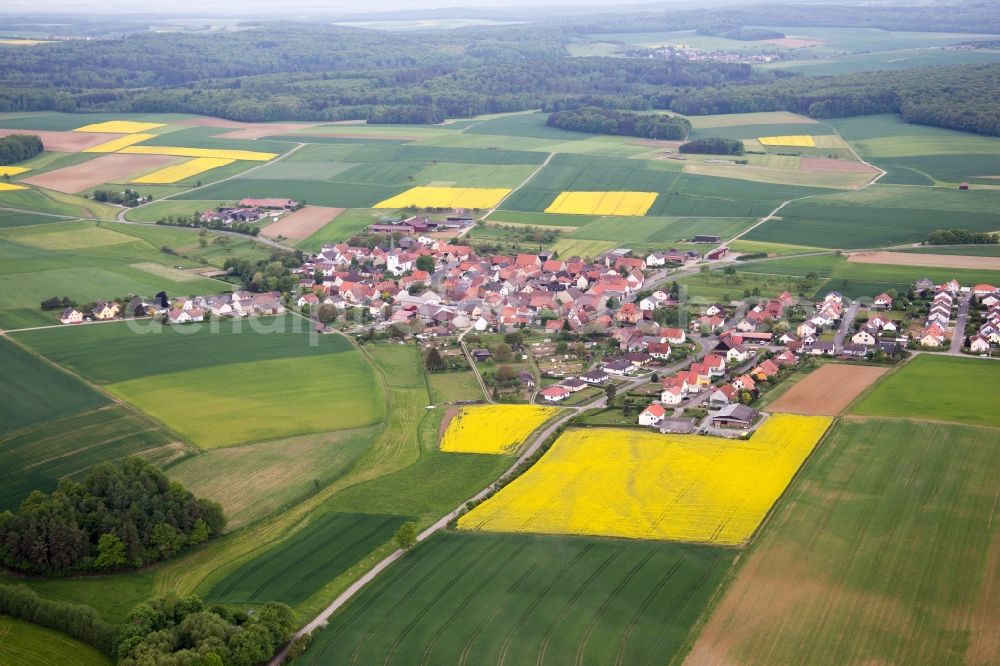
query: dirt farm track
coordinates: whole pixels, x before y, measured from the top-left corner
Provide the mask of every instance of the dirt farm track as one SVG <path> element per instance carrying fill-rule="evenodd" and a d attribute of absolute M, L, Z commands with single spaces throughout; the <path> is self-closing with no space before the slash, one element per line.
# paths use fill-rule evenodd
<path fill-rule="evenodd" d="M 788 391 L 767 407 L 767 411 L 809 415 L 821 415 L 834 416 L 839 414 L 860 394 L 886 372 L 887 368 L 867 366 L 828 364 L 816 370 L 797 383 Z"/>
<path fill-rule="evenodd" d="M 1000 270 L 1000 257 L 971 256 L 909 253 L 903 252 L 881 252 L 872 252 L 853 253 L 848 256 L 848 262 L 872 264 L 960 269 Z"/>

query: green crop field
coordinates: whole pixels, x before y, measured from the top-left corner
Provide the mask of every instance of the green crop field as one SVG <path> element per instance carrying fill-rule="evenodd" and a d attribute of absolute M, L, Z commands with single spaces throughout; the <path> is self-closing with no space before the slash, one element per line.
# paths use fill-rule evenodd
<path fill-rule="evenodd" d="M 5 616 L 0 616 L 0 655 L 5 666 L 45 666 L 56 664 L 63 666 L 111 666 L 111 660 L 105 655 L 88 645 L 59 632 L 26 622 Z"/>
<path fill-rule="evenodd" d="M 43 224 L 50 224 L 62 221 L 61 219 L 45 215 L 0 210 L 0 229 Z"/>
<path fill-rule="evenodd" d="M 359 353 L 349 350 L 331 354 L 271 360 L 254 360 L 170 373 L 154 374 L 107 385 L 109 391 L 143 410 L 204 449 L 302 434 L 356 428 L 379 422 L 384 416 L 385 406 L 370 367 Z"/>
<path fill-rule="evenodd" d="M 296 243 L 297 247 L 308 252 L 319 252 L 324 244 L 344 242 L 352 236 L 361 232 L 380 218 L 380 212 L 369 209 L 350 209 L 345 211 L 323 227 L 307 238 Z"/>
<path fill-rule="evenodd" d="M 918 254 L 933 254 L 963 256 L 971 256 L 1000 257 L 1000 245 L 964 245 L 960 246 L 927 246 L 901 249 L 900 252 Z"/>
<path fill-rule="evenodd" d="M 117 214 L 118 209 L 112 206 L 88 200 L 78 196 L 60 193 L 52 190 L 44 190 L 31 188 L 24 190 L 14 190 L 0 192 L 0 208 L 9 208 L 74 218 L 81 218 L 105 220 L 113 220 Z"/>
<path fill-rule="evenodd" d="M 271 318 L 214 320 L 203 325 L 164 326 L 151 322 L 136 323 L 144 327 L 134 331 L 126 322 L 67 328 L 55 328 L 17 333 L 17 338 L 48 357 L 99 383 L 120 382 L 135 378 L 227 364 L 331 354 L 348 351 L 352 346 L 342 336 L 313 336 L 307 321 L 287 315 Z M 109 348 L 115 348 L 114 358 L 109 361 L 107 354 Z"/>
<path fill-rule="evenodd" d="M 829 189 L 757 182 L 681 173 L 681 164 L 668 161 L 634 160 L 600 156 L 559 154 L 525 186 L 504 202 L 503 210 L 541 213 L 563 191 L 645 191 L 661 193 L 648 212 L 649 216 L 758 217 L 768 213 L 783 200 L 809 195 L 829 193 Z M 496 215 L 496 219 L 502 219 L 502 212 Z"/>
<path fill-rule="evenodd" d="M 570 239 L 611 241 L 619 244 L 623 243 L 634 249 L 638 247 L 663 248 L 700 233 L 716 235 L 726 238 L 737 234 L 756 222 L 756 218 L 699 217 L 616 217 L 601 217 L 566 234 L 563 238 Z"/>
<path fill-rule="evenodd" d="M 855 205 L 843 205 L 840 200 L 814 200 L 791 203 L 782 210 L 779 216 L 754 229 L 745 236 L 746 240 L 779 243 L 786 243 L 827 248 L 864 248 L 925 241 L 929 233 L 937 229 L 958 226 L 976 231 L 992 231 L 1000 229 L 1000 213 L 991 212 L 959 211 L 914 207 L 892 207 L 874 206 L 861 200 Z"/>
<path fill-rule="evenodd" d="M 396 659 L 424 663 L 540 663 L 545 656 L 560 663 L 575 660 L 579 663 L 664 663 L 679 655 L 689 633 L 734 557 L 733 551 L 666 544 L 533 536 L 441 533 L 418 548 L 366 590 L 314 637 L 312 646 L 301 659 L 307 664 L 388 662 Z"/>
<path fill-rule="evenodd" d="M 197 255 L 221 264 L 224 259 L 214 254 L 231 248 L 235 256 L 250 256 L 249 245 L 241 240 L 227 240 L 222 244 L 211 243 L 203 249 L 197 244 L 197 235 L 174 229 L 151 233 L 149 239 L 143 238 L 144 229 L 137 227 L 80 221 L 66 221 L 56 224 L 35 225 L 0 230 L 0 326 L 7 328 L 55 323 L 59 312 L 42 313 L 39 309 L 40 302 L 54 296 L 67 296 L 81 304 L 98 300 L 137 294 L 150 298 L 157 292 L 213 294 L 229 290 L 229 285 L 174 267 L 190 268 L 201 265 L 192 256 Z M 180 247 L 180 242 L 193 245 L 191 258 L 161 252 L 163 246 Z"/>
<path fill-rule="evenodd" d="M 37 113 L 21 113 L 15 117 L 3 118 L 0 122 L 0 127 L 7 129 L 29 129 L 55 131 L 70 131 L 85 125 L 100 123 L 117 120 L 124 120 L 142 122 L 163 123 L 167 124 L 194 117 L 188 114 L 150 114 L 118 113 L 88 113 L 84 114 L 72 113 L 41 112 Z"/>
<path fill-rule="evenodd" d="M 973 65 L 993 63 L 1000 61 L 1000 51 L 988 49 L 964 50 L 945 50 L 938 47 L 903 49 L 867 54 L 855 54 L 819 60 L 795 60 L 766 65 L 762 69 L 778 69 L 798 72 L 805 75 L 816 76 L 843 74 L 881 70 L 899 70 L 920 67 L 956 65 Z"/>
<path fill-rule="evenodd" d="M 15 430 L 106 405 L 109 401 L 107 397 L 87 385 L 75 377 L 49 364 L 8 340 L 0 338 L 0 366 L 3 370 L 3 380 L 0 384 L 0 433 L 11 433 Z"/>
<path fill-rule="evenodd" d="M 889 289 L 894 289 L 904 294 L 916 280 L 926 277 L 940 284 L 954 278 L 963 284 L 1000 283 L 1000 271 L 995 271 L 907 266 L 868 264 L 845 261 L 837 266 L 831 273 L 829 286 L 852 298 L 859 296 L 876 296 L 880 293 Z"/>
<path fill-rule="evenodd" d="M 406 387 L 425 387 L 425 382 L 422 361 L 418 346 L 410 344 L 403 345 L 397 344 L 376 344 L 363 347 L 365 353 L 369 355 L 384 374 L 386 382 L 389 386 Z"/>
<path fill-rule="evenodd" d="M 309 523 L 265 552 L 233 570 L 215 585 L 206 596 L 207 601 L 231 604 L 279 601 L 290 604 L 302 602 L 325 584 L 350 568 L 376 547 L 390 540 L 396 529 L 405 521 L 406 517 L 365 514 L 322 513 L 310 519 Z"/>
<path fill-rule="evenodd" d="M 484 397 L 474 371 L 463 371 L 461 372 L 454 372 L 427 374 L 432 402 L 437 403 L 470 400 L 482 400 Z"/>
<path fill-rule="evenodd" d="M 732 583 L 715 608 L 688 658 L 691 663 L 802 663 L 815 664 L 994 663 L 998 657 L 995 629 L 1000 613 L 994 592 L 998 584 L 996 563 L 1000 524 L 994 517 L 1000 460 L 995 452 L 996 430 L 901 420 L 848 418 L 839 422 L 793 482 L 767 525 L 742 561 Z M 933 386 L 933 404 L 949 394 L 949 386 Z"/>
<path fill-rule="evenodd" d="M 61 478 L 81 479 L 93 465 L 132 456 L 141 456 L 158 465 L 170 464 L 190 454 L 188 447 L 176 442 L 153 422 L 124 407 L 116 405 L 46 422 L 42 424 L 6 433 L 0 439 L 0 510 L 15 509 L 32 490 L 53 491 Z"/>
<path fill-rule="evenodd" d="M 755 124 L 707 127 L 700 127 L 697 121 L 693 119 L 694 127 L 688 139 L 693 139 L 709 137 L 718 137 L 734 139 L 755 139 L 759 137 L 798 135 L 826 136 L 837 133 L 831 126 L 821 122 L 803 123 L 789 123 Z M 783 152 L 798 152 L 800 147 L 782 146 L 778 148 Z"/>
<path fill-rule="evenodd" d="M 1000 427 L 1000 413 L 996 409 L 996 397 L 1000 388 L 1000 365 L 971 358 L 943 357 L 924 354 L 917 357 L 882 380 L 853 407 L 852 414 L 875 416 L 889 416 L 934 421 L 944 421 Z"/>

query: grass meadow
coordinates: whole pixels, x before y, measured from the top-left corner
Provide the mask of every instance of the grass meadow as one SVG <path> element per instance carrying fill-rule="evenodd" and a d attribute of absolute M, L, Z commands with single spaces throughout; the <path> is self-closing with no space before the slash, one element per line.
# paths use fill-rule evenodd
<path fill-rule="evenodd" d="M 327 432 L 211 450 L 183 460 L 169 468 L 170 477 L 179 481 L 199 497 L 205 497 L 221 503 L 227 517 L 227 530 L 234 530 L 278 512 L 317 492 L 316 481 L 322 488 L 348 472 L 352 466 L 371 446 L 378 427 L 367 427 L 358 429 Z"/>
<path fill-rule="evenodd" d="M 387 662 L 396 659 L 425 663 L 534 663 L 545 658 L 582 663 L 664 663 L 679 655 L 692 625 L 696 622 L 735 554 L 731 551 L 664 544 L 510 535 L 465 535 L 447 532 L 436 535 L 380 578 L 314 636 L 312 647 L 301 658 L 306 664 Z"/>
<path fill-rule="evenodd" d="M 923 354 L 913 359 L 887 376 L 856 404 L 850 413 L 857 415 L 906 418 L 931 421 L 943 421 L 986 426 L 1000 427 L 1000 413 L 996 408 L 996 397 L 1000 392 L 1000 365 L 972 358 L 946 357 Z"/>
<path fill-rule="evenodd" d="M 688 657 L 687 663 L 795 663 L 828 664 L 914 663 L 993 663 L 1000 657 L 994 631 L 1000 615 L 996 592 L 1000 582 L 996 572 L 1000 525 L 994 518 L 998 461 L 995 454 L 996 430 L 903 420 L 850 418 L 841 420 L 786 493 L 766 528 L 744 557 Z M 949 394 L 948 387 L 937 386 L 930 404 Z"/>

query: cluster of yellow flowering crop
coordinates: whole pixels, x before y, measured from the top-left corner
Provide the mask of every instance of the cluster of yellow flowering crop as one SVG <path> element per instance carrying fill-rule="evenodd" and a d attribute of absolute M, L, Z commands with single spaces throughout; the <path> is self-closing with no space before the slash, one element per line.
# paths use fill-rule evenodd
<path fill-rule="evenodd" d="M 572 430 L 563 435 L 537 464 L 511 484 L 459 520 L 459 529 L 510 532 L 595 535 L 735 545 L 747 542 L 830 424 L 832 418 L 780 414 L 770 416 L 748 441 L 701 436 L 663 435 L 652 432 L 609 428 Z"/>
<path fill-rule="evenodd" d="M 494 208 L 506 196 L 510 193 L 510 189 L 498 188 L 474 188 L 422 186 L 412 188 L 400 194 L 375 204 L 374 208 L 405 208 L 411 206 L 421 208 L 482 209 Z"/>
<path fill-rule="evenodd" d="M 756 140 L 763 145 L 770 146 L 816 147 L 814 139 L 811 135 L 785 135 L 783 136 L 760 137 Z"/>
<path fill-rule="evenodd" d="M 521 446 L 528 436 L 560 409 L 558 408 L 529 405 L 490 405 L 463 408 L 450 422 L 441 443 L 441 451 L 488 454 L 504 454 L 511 453 Z"/>
<path fill-rule="evenodd" d="M 622 216 L 642 216 L 650 209 L 658 194 L 654 192 L 639 192 L 617 191 L 601 192 L 567 191 L 560 194 L 544 212 L 549 213 L 599 215 Z"/>

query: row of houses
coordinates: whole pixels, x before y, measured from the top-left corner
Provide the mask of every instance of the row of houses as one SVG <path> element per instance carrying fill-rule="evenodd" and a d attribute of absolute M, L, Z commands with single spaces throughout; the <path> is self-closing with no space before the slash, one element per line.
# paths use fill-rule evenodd
<path fill-rule="evenodd" d="M 1000 291 L 991 285 L 981 284 L 973 287 L 973 295 L 978 309 L 982 311 L 982 321 L 979 325 L 977 332 L 969 338 L 969 350 L 976 354 L 989 353 L 995 348 L 1000 347 Z"/>

